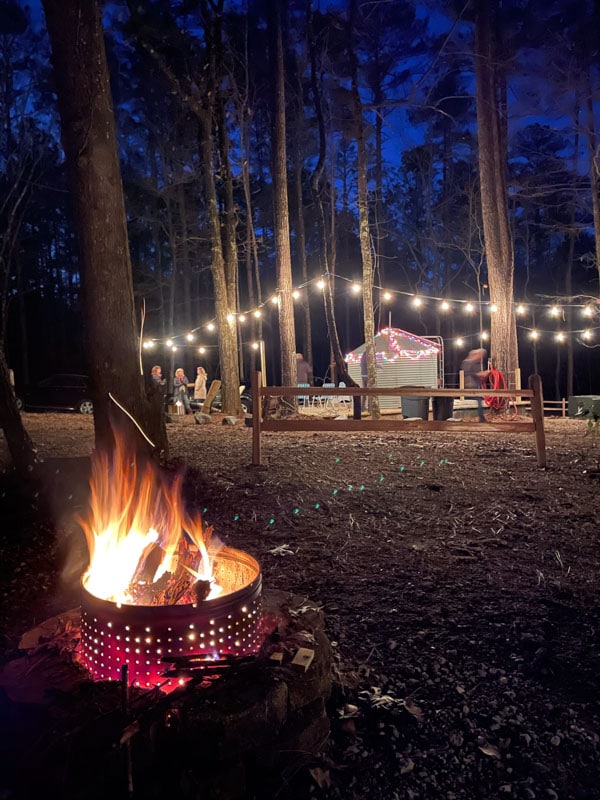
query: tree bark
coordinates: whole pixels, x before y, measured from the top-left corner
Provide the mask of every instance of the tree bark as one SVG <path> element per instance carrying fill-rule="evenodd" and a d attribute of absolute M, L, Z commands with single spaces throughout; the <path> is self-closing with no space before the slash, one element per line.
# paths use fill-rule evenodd
<path fill-rule="evenodd" d="M 154 443 L 156 452 L 167 453 L 167 442 L 164 415 L 157 402 L 151 402 L 145 392 L 140 357 L 140 345 L 134 308 L 132 277 L 122 183 L 116 143 L 115 124 L 100 14 L 95 0 L 42 0 L 52 47 L 52 56 L 61 122 L 63 144 L 71 183 L 79 245 L 90 371 L 93 387 L 96 447 L 113 447 L 111 415 L 121 416 L 109 396 L 114 397 L 133 417 Z M 133 433 L 135 426 L 129 426 L 136 445 L 145 449 L 145 439 Z"/>
<path fill-rule="evenodd" d="M 479 0 L 477 9 L 475 55 L 476 79 L 476 97 L 478 132 L 478 150 L 482 211 L 490 300 L 497 309 L 491 316 L 491 354 L 495 367 L 504 374 L 508 382 L 512 384 L 518 363 L 516 324 L 514 309 L 514 255 L 512 238 L 509 226 L 507 202 L 507 159 L 505 126 L 500 112 L 501 94 L 501 82 L 498 64 L 498 48 L 493 37 L 491 13 L 495 12 L 495 20 L 497 29 L 497 0 Z"/>
<path fill-rule="evenodd" d="M 293 286 L 292 279 L 286 151 L 286 119 L 283 50 L 281 23 L 281 8 L 277 2 L 270 5 L 269 21 L 272 65 L 274 77 L 273 118 L 273 169 L 275 244 L 280 339 L 281 345 L 281 373 L 282 385 L 293 386 L 297 384 L 295 320 L 292 294 Z"/>

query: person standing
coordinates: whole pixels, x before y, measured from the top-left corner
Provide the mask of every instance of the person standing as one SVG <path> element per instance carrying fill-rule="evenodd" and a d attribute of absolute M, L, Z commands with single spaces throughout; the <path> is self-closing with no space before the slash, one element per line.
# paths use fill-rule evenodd
<path fill-rule="evenodd" d="M 297 373 L 297 384 L 305 384 L 312 385 L 312 369 L 309 363 L 304 358 L 303 353 L 296 353 Z"/>
<path fill-rule="evenodd" d="M 178 401 L 183 404 L 186 414 L 190 414 L 193 413 L 191 407 L 188 392 L 188 387 L 189 381 L 182 368 L 178 368 L 175 373 L 174 382 L 174 398 L 176 402 Z"/>
<path fill-rule="evenodd" d="M 206 386 L 207 382 L 207 372 L 203 366 L 197 366 L 197 374 L 194 386 L 194 399 L 200 401 L 206 400 L 207 392 Z"/>
<path fill-rule="evenodd" d="M 487 351 L 483 348 L 478 348 L 470 351 L 466 358 L 462 361 L 461 368 L 464 374 L 464 387 L 469 388 L 482 389 L 482 379 L 486 378 L 489 374 L 489 370 L 485 369 L 484 363 L 487 356 Z M 482 423 L 487 422 L 483 412 L 483 397 L 467 398 L 468 399 L 475 399 L 477 403 L 478 421 Z"/>

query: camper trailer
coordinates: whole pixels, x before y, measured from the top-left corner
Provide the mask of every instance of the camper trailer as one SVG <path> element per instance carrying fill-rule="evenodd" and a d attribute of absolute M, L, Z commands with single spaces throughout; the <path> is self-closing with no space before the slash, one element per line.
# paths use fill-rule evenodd
<path fill-rule="evenodd" d="M 419 387 L 438 387 L 443 385 L 444 366 L 443 361 L 443 343 L 440 337 L 421 337 L 397 328 L 388 327 L 383 329 L 374 336 L 377 367 L 377 386 L 382 387 L 412 386 Z M 360 387 L 361 383 L 360 361 L 366 346 L 362 344 L 346 356 L 350 375 Z M 380 408 L 400 408 L 400 397 L 379 397 Z"/>

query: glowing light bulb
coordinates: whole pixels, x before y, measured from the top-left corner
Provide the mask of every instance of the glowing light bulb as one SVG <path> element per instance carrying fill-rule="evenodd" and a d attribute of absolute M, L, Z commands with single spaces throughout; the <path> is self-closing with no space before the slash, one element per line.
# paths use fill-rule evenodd
<path fill-rule="evenodd" d="M 498 308 L 496 304 L 491 304 L 489 307 L 490 314 L 491 313 L 493 313 L 497 312 Z"/>
<path fill-rule="evenodd" d="M 517 315 L 521 316 L 525 314 L 527 310 L 525 306 L 521 304 L 518 304 L 515 310 Z"/>
<path fill-rule="evenodd" d="M 351 291 L 355 294 L 359 294 L 362 290 L 362 289 L 361 285 L 357 283 L 353 283 L 351 286 Z"/>
<path fill-rule="evenodd" d="M 560 308 L 556 306 L 552 306 L 549 310 L 549 312 L 550 316 L 554 317 L 558 317 L 560 314 Z"/>
<path fill-rule="evenodd" d="M 259 347 L 259 343 L 257 342 L 252 342 L 252 346 L 251 344 L 252 349 L 257 350 Z"/>
<path fill-rule="evenodd" d="M 262 312 L 258 309 L 256 309 L 253 313 L 253 315 L 255 318 L 259 318 L 262 316 Z"/>
<path fill-rule="evenodd" d="M 421 307 L 423 304 L 422 298 L 415 296 L 412 300 L 412 305 L 417 308 Z"/>
<path fill-rule="evenodd" d="M 214 323 L 210 322 L 212 323 L 208 323 L 206 327 L 208 331 L 212 331 L 211 332 L 215 330 L 215 327 Z"/>
<path fill-rule="evenodd" d="M 226 317 L 227 322 L 231 324 L 235 319 L 235 318 L 234 314 L 230 313 L 228 313 Z"/>
<path fill-rule="evenodd" d="M 444 300 L 439 304 L 439 308 L 441 312 L 446 312 L 450 310 L 450 304 L 445 300 Z"/>
<path fill-rule="evenodd" d="M 465 313 L 473 313 L 475 309 L 474 308 L 473 304 L 469 302 L 469 303 L 466 304 L 464 309 Z"/>
<path fill-rule="evenodd" d="M 168 347 L 172 347 L 173 343 L 172 339 L 167 339 L 166 342 L 166 346 Z"/>
<path fill-rule="evenodd" d="M 198 353 L 202 355 L 203 354 L 206 352 L 206 348 L 202 346 L 198 348 Z"/>
<path fill-rule="evenodd" d="M 585 306 L 582 312 L 585 317 L 590 317 L 592 316 L 594 312 L 592 307 L 590 306 Z"/>
<path fill-rule="evenodd" d="M 562 332 L 558 332 L 554 337 L 557 342 L 564 342 L 565 340 L 565 334 Z"/>
<path fill-rule="evenodd" d="M 539 338 L 539 332 L 535 329 L 530 331 L 529 335 L 532 340 L 538 340 Z"/>
<path fill-rule="evenodd" d="M 460 337 L 456 339 L 455 343 L 457 347 L 462 347 L 464 344 L 464 340 Z"/>
<path fill-rule="evenodd" d="M 246 320 L 246 318 L 245 314 L 240 314 L 238 317 L 238 321 L 243 324 Z"/>
<path fill-rule="evenodd" d="M 483 341 L 487 341 L 489 339 L 489 335 L 487 331 L 483 331 L 480 336 Z"/>
<path fill-rule="evenodd" d="M 171 350 L 173 353 L 177 351 L 177 346 L 173 345 L 171 346 Z"/>
<path fill-rule="evenodd" d="M 300 298 L 300 294 L 299 290 L 294 290 L 292 293 L 292 298 L 294 299 L 298 299 Z"/>
<path fill-rule="evenodd" d="M 382 299 L 386 301 L 390 301 L 392 299 L 392 295 L 389 291 L 385 291 L 382 295 Z"/>
<path fill-rule="evenodd" d="M 274 304 L 278 304 L 280 301 L 280 299 L 279 295 L 276 294 L 271 297 L 271 303 Z"/>
<path fill-rule="evenodd" d="M 317 285 L 316 283 L 318 289 L 323 290 L 325 287 L 325 281 L 321 279 L 322 280 L 317 281 Z"/>
<path fill-rule="evenodd" d="M 195 338 L 194 334 L 190 332 L 186 336 L 187 341 L 192 342 L 193 342 Z"/>
<path fill-rule="evenodd" d="M 592 338 L 592 334 L 591 330 L 587 329 L 583 331 L 582 336 L 583 339 L 588 340 Z"/>

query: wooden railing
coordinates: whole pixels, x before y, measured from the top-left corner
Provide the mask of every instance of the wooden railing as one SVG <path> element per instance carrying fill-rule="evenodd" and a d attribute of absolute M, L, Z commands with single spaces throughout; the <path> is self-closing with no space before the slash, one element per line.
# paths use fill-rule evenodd
<path fill-rule="evenodd" d="M 529 380 L 529 389 L 509 390 L 482 390 L 459 388 L 448 389 L 404 387 L 384 387 L 364 388 L 358 387 L 328 388 L 288 386 L 262 386 L 261 372 L 253 372 L 251 385 L 253 442 L 252 447 L 252 464 L 258 466 L 261 462 L 261 432 L 266 431 L 290 432 L 313 431 L 352 431 L 356 432 L 414 430 L 444 431 L 451 430 L 455 432 L 459 429 L 456 422 L 437 420 L 423 420 L 361 419 L 361 398 L 374 396 L 413 397 L 463 397 L 467 392 L 469 397 L 503 397 L 519 400 L 523 397 L 531 402 L 531 421 L 490 422 L 484 425 L 461 424 L 460 431 L 534 433 L 537 464 L 545 468 L 546 462 L 542 385 L 539 375 L 532 375 Z M 276 418 L 270 417 L 271 399 L 279 397 L 321 397 L 325 394 L 329 397 L 353 398 L 353 418 L 337 419 L 287 417 Z"/>

